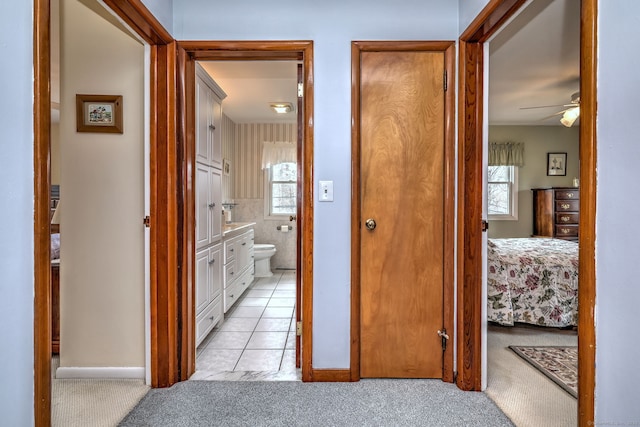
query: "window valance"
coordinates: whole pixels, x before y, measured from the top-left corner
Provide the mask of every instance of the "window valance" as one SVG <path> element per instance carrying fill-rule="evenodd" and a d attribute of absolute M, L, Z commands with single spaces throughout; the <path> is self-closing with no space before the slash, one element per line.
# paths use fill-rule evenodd
<path fill-rule="evenodd" d="M 296 143 L 292 142 L 263 142 L 262 157 L 262 169 L 268 168 L 272 165 L 280 163 L 291 162 L 296 163 L 297 157 Z"/>
<path fill-rule="evenodd" d="M 518 142 L 489 142 L 488 159 L 488 166 L 524 166 L 524 143 Z"/>

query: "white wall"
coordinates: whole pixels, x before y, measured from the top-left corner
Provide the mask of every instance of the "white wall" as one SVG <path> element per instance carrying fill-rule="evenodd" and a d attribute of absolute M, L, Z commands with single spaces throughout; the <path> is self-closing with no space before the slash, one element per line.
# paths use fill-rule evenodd
<path fill-rule="evenodd" d="M 174 35 L 177 39 L 230 40 L 314 40 L 314 87 L 315 91 L 314 126 L 315 159 L 314 170 L 315 189 L 319 180 L 334 180 L 334 203 L 314 203 L 314 305 L 313 368 L 348 368 L 350 361 L 350 256 L 351 153 L 350 112 L 351 58 L 350 44 L 352 40 L 455 40 L 457 36 L 458 2 L 447 0 L 412 0 L 373 2 L 366 0 L 343 1 L 339 0 L 304 2 L 285 0 L 276 3 L 253 0 L 238 2 L 227 2 L 223 5 L 206 0 L 174 2 Z"/>
<path fill-rule="evenodd" d="M 596 240 L 596 299 L 596 425 L 627 425 L 640 423 L 640 412 L 638 384 L 640 379 L 636 366 L 640 356 L 640 344 L 636 328 L 638 307 L 640 300 L 640 281 L 638 277 L 638 261 L 640 257 L 640 224 L 637 220 L 640 216 L 640 199 L 636 197 L 640 171 L 640 145 L 638 141 L 640 122 L 637 117 L 637 89 L 640 58 L 635 53 L 635 42 L 640 34 L 640 3 L 634 0 L 599 1 L 598 40 L 599 44 L 598 89 L 598 149 L 597 153 L 598 173 Z"/>
<path fill-rule="evenodd" d="M 563 126 L 489 126 L 489 141 L 496 142 L 523 142 L 525 146 L 524 157 L 526 164 L 518 169 L 518 221 L 508 220 L 490 221 L 489 238 L 520 237 L 530 237 L 533 231 L 533 198 L 531 188 L 537 188 L 571 186 L 574 177 L 579 177 L 579 128 L 575 126 L 569 129 Z M 567 152 L 567 176 L 546 176 L 547 152 Z"/>
<path fill-rule="evenodd" d="M 489 0 L 458 0 L 459 10 L 459 30 L 460 34 L 464 32 L 471 23 L 489 2 Z"/>
<path fill-rule="evenodd" d="M 0 308 L 0 341 L 3 349 L 0 353 L 0 365 L 4 368 L 0 384 L 0 405 L 2 416 L 2 424 L 18 426 L 33 425 L 33 410 L 33 294 L 34 290 L 33 251 L 33 89 L 33 45 L 32 2 L 1 2 L 0 7 L 0 56 L 5 61 L 0 68 L 0 130 L 0 193 L 1 197 L 0 224 Z"/>
<path fill-rule="evenodd" d="M 61 120 L 60 124 L 61 198 L 61 344 L 60 367 L 144 367 L 144 283 L 143 204 L 144 200 L 143 147 L 144 47 L 76 0 L 62 0 L 61 5 Z M 76 133 L 75 94 L 123 94 L 123 134 Z"/>

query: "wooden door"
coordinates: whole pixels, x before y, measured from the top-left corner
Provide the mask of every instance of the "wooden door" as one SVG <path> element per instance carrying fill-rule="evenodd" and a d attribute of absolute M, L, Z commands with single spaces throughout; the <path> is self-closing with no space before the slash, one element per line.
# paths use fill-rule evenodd
<path fill-rule="evenodd" d="M 444 52 L 404 51 L 374 51 L 361 53 L 360 79 L 361 159 L 361 223 L 360 272 L 361 276 L 360 361 L 360 377 L 419 378 L 443 378 L 443 355 L 442 342 L 437 332 L 443 327 L 443 283 L 444 279 L 445 107 L 444 79 L 445 61 Z"/>

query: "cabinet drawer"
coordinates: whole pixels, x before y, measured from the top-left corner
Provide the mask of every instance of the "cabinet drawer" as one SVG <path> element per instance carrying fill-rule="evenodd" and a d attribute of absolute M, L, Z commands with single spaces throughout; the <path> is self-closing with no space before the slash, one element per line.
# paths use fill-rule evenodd
<path fill-rule="evenodd" d="M 579 200 L 556 200 L 555 204 L 556 210 L 556 212 L 564 212 L 573 211 L 577 212 L 579 209 Z"/>
<path fill-rule="evenodd" d="M 238 283 L 238 288 L 241 294 L 250 286 L 254 278 L 253 272 L 252 268 L 244 272 L 237 281 Z"/>
<path fill-rule="evenodd" d="M 578 236 L 578 225 L 556 225 L 555 230 L 555 232 L 556 236 L 561 237 L 571 237 Z"/>
<path fill-rule="evenodd" d="M 229 240 L 224 241 L 224 258 L 225 256 L 224 262 L 225 264 L 229 262 L 234 259 L 235 259 L 238 239 L 234 238 Z"/>
<path fill-rule="evenodd" d="M 579 215 L 578 213 L 570 212 L 565 213 L 556 213 L 556 225 L 571 224 L 578 224 L 579 220 Z"/>
<path fill-rule="evenodd" d="M 220 320 L 222 317 L 222 298 L 220 295 L 210 303 L 196 318 L 196 346 L 198 346 L 207 335 Z"/>
<path fill-rule="evenodd" d="M 238 282 L 235 282 L 229 286 L 230 287 L 225 288 L 223 293 L 224 299 L 224 312 L 226 313 L 237 300 L 241 296 L 241 291 Z"/>
<path fill-rule="evenodd" d="M 572 190 L 556 190 L 555 192 L 555 196 L 556 200 L 579 200 L 579 191 L 580 190 L 576 189 L 575 190 L 571 189 Z"/>
<path fill-rule="evenodd" d="M 236 265 L 235 261 L 231 261 L 231 262 L 225 265 L 225 269 L 224 286 L 226 288 L 233 283 L 236 277 Z"/>

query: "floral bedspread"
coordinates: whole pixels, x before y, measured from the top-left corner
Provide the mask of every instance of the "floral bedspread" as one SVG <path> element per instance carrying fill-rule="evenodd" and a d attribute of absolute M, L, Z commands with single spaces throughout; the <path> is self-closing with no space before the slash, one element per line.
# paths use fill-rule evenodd
<path fill-rule="evenodd" d="M 488 295 L 488 320 L 511 326 L 516 322 L 555 327 L 576 326 L 578 316 L 578 243 L 558 239 L 540 238 L 511 238 L 507 239 L 488 239 L 488 272 L 487 277 Z"/>

